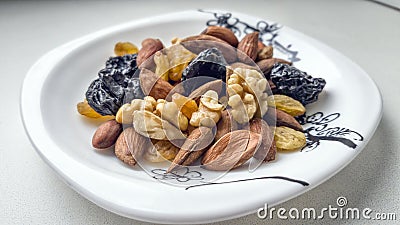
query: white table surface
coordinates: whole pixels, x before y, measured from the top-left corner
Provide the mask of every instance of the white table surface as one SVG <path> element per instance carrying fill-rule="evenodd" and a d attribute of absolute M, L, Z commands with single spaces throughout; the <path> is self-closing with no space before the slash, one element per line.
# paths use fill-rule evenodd
<path fill-rule="evenodd" d="M 389 224 L 400 223 L 400 162 L 400 100 L 400 16 L 400 12 L 369 1 L 217 1 L 213 0 L 189 1 L 104 1 L 70 2 L 54 1 L 0 2 L 0 93 L 1 99 L 0 124 L 0 224 L 148 224 L 125 218 L 104 210 L 82 197 L 67 186 L 41 159 L 30 143 L 24 131 L 19 112 L 19 98 L 22 81 L 30 66 L 44 53 L 66 42 L 102 28 L 145 17 L 183 9 L 214 8 L 230 11 L 238 11 L 275 21 L 298 30 L 323 42 L 338 50 L 361 66 L 376 82 L 382 93 L 384 103 L 383 118 L 374 136 L 362 153 L 349 165 L 331 179 L 310 191 L 277 207 L 292 208 L 313 207 L 317 209 L 336 204 L 336 199 L 340 196 L 345 196 L 348 200 L 348 206 L 362 208 L 368 207 L 379 212 L 397 212 L 397 221 L 381 221 Z M 229 224 L 329 223 L 376 224 L 377 221 L 355 221 L 339 220 L 305 221 L 261 220 L 255 214 L 232 220 L 218 223 Z"/>

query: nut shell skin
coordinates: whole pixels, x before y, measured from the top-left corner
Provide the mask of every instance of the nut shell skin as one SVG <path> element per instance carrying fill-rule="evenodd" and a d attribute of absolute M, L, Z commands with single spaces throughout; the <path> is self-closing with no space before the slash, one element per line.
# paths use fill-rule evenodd
<path fill-rule="evenodd" d="M 114 120 L 109 120 L 100 125 L 97 129 L 93 136 L 92 141 L 92 146 L 97 149 L 101 150 L 106 149 L 110 147 L 115 144 L 116 141 L 122 131 L 122 125 L 118 123 Z"/>

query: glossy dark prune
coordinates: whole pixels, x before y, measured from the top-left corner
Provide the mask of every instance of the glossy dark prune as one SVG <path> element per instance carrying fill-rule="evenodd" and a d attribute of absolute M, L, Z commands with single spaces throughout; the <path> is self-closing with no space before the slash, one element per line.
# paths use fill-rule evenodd
<path fill-rule="evenodd" d="M 86 93 L 86 98 L 90 106 L 97 112 L 102 115 L 115 115 L 122 104 L 123 104 L 137 98 L 143 98 L 144 96 L 140 86 L 138 75 L 140 73 L 134 73 L 137 71 L 136 60 L 137 54 L 133 54 L 131 55 L 127 55 L 114 57 L 110 57 L 107 61 L 105 67 L 98 72 L 98 78 L 91 83 Z"/>
<path fill-rule="evenodd" d="M 322 78 L 314 78 L 306 73 L 300 70 L 293 66 L 290 66 L 286 64 L 276 63 L 273 67 L 271 73 L 271 81 L 275 84 L 277 93 L 286 95 L 291 97 L 299 101 L 304 105 L 314 102 L 318 99 L 318 96 L 322 91 L 327 82 Z"/>
<path fill-rule="evenodd" d="M 120 85 L 126 87 L 128 82 L 134 75 L 137 69 L 136 62 L 137 54 L 126 54 L 128 55 L 114 57 L 110 57 L 106 62 L 105 68 L 101 69 L 98 74 L 99 78 L 108 77 L 112 77 L 114 81 L 115 81 Z"/>
<path fill-rule="evenodd" d="M 112 92 L 104 82 L 99 78 L 98 78 L 91 83 L 86 93 L 86 98 L 90 107 L 94 109 L 95 111 L 104 116 L 105 115 L 114 115 L 118 110 L 121 104 L 121 103 L 118 98 L 112 94 Z M 114 90 L 114 92 L 123 92 L 121 86 L 121 90 L 118 91 Z M 116 86 L 115 89 L 119 89 Z"/>
<path fill-rule="evenodd" d="M 182 81 L 188 80 L 188 79 L 196 77 L 201 77 L 201 76 L 210 78 L 219 79 L 223 80 L 225 83 L 226 77 L 226 67 L 227 63 L 221 51 L 216 48 L 211 48 L 200 52 L 198 56 L 194 59 L 192 61 L 184 70 L 182 74 Z M 205 83 L 211 81 L 208 79 L 196 79 L 196 82 L 185 82 L 184 87 L 186 92 L 189 93 L 191 92 Z M 200 82 L 203 80 L 205 82 Z"/>
<path fill-rule="evenodd" d="M 126 88 L 124 88 L 124 91 L 125 95 L 123 100 L 123 104 L 128 103 L 129 103 L 134 99 L 141 99 L 145 97 L 145 96 L 140 86 L 140 79 L 135 77 L 129 80 Z"/>

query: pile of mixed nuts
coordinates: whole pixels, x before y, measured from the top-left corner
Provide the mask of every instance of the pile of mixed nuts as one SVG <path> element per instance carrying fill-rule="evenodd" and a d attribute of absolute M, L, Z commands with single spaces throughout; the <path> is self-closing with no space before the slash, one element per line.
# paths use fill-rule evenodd
<path fill-rule="evenodd" d="M 266 162 L 275 160 L 277 151 L 294 151 L 305 147 L 306 139 L 303 130 L 296 117 L 304 114 L 306 110 L 304 105 L 316 101 L 325 84 L 323 78 L 314 78 L 292 66 L 291 62 L 273 57 L 273 47 L 264 45 L 259 39 L 258 32 L 247 34 L 240 41 L 230 29 L 224 27 L 210 26 L 200 34 L 184 38 L 174 38 L 170 47 L 166 48 L 159 39 L 148 38 L 143 41 L 140 50 L 133 44 L 128 42 L 118 42 L 114 49 L 116 56 L 108 59 L 104 68 L 99 71 L 98 78 L 91 83 L 86 94 L 86 99 L 77 105 L 78 112 L 86 117 L 111 119 L 99 126 L 92 139 L 92 147 L 101 150 L 114 146 L 115 155 L 126 164 L 133 166 L 142 159 L 152 162 L 172 161 L 167 173 L 181 166 L 190 166 L 200 162 L 203 168 L 211 170 L 226 171 L 239 167 L 252 158 Z"/>

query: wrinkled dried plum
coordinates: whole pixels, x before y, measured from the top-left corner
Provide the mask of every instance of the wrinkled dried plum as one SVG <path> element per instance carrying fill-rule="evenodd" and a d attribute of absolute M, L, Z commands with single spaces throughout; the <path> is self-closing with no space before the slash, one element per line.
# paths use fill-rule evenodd
<path fill-rule="evenodd" d="M 114 115 L 118 110 L 121 104 L 119 100 L 116 96 L 112 95 L 106 83 L 105 83 L 99 78 L 98 78 L 91 83 L 86 93 L 86 98 L 90 106 L 97 112 L 102 115 Z"/>
<path fill-rule="evenodd" d="M 144 95 L 140 87 L 138 75 L 140 73 L 135 73 L 137 69 L 136 62 L 137 54 L 111 57 L 107 60 L 105 68 L 101 69 L 98 74 L 99 78 L 93 81 L 86 92 L 86 98 L 89 104 L 94 110 L 102 115 L 115 115 L 121 105 L 136 98 L 143 98 Z"/>
<path fill-rule="evenodd" d="M 314 102 L 318 99 L 318 95 L 323 89 L 326 83 L 326 81 L 322 78 L 314 78 L 306 73 L 292 66 L 286 65 L 287 64 L 276 63 L 272 69 L 271 74 L 271 80 L 276 87 L 277 93 L 283 94 L 291 97 L 299 101 L 304 105 Z"/>
<path fill-rule="evenodd" d="M 129 54 L 127 55 L 114 57 L 110 57 L 107 61 L 105 67 L 99 71 L 98 75 L 100 78 L 107 77 L 112 77 L 112 79 L 120 85 L 126 87 L 129 81 L 134 75 L 137 69 L 136 61 L 137 55 L 138 54 Z"/>
<path fill-rule="evenodd" d="M 227 63 L 220 50 L 216 48 L 211 48 L 200 52 L 198 56 L 194 59 L 192 61 L 184 70 L 182 74 L 182 80 L 184 81 L 188 79 L 201 76 L 223 80 L 225 83 L 226 75 L 226 67 Z M 192 92 L 195 89 L 199 87 L 205 83 L 211 81 L 208 79 L 196 79 L 196 82 L 185 82 L 184 85 L 185 91 L 188 93 Z"/>

